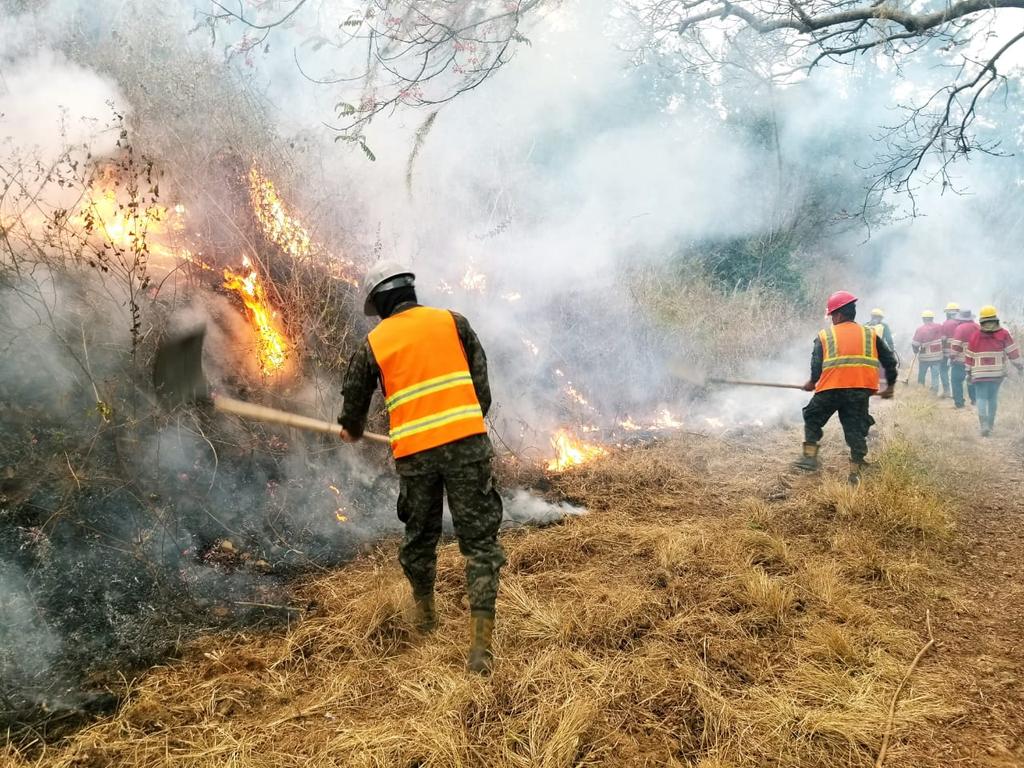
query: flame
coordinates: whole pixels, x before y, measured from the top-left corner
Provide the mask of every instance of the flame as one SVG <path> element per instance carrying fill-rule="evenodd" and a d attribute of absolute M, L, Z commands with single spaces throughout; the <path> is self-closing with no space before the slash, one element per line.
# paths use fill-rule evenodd
<path fill-rule="evenodd" d="M 534 357 L 539 355 L 539 349 L 537 345 L 527 338 L 523 337 L 522 336 L 521 340 Z"/>
<path fill-rule="evenodd" d="M 460 286 L 465 290 L 480 293 L 485 293 L 487 286 L 487 276 L 483 273 L 477 270 L 471 262 L 467 267 L 466 271 L 460 282 Z"/>
<path fill-rule="evenodd" d="M 338 507 L 335 512 L 335 517 L 338 523 L 342 523 L 347 522 L 349 518 L 345 513 L 346 511 L 344 507 Z M 336 496 L 340 497 L 340 491 L 335 485 L 329 485 L 328 487 Z"/>
<path fill-rule="evenodd" d="M 118 183 L 119 174 L 116 169 L 108 168 L 101 171 L 84 192 L 81 200 L 67 219 L 68 227 L 83 240 L 100 239 L 120 253 L 145 254 L 150 265 L 169 270 L 177 266 L 179 260 L 190 262 L 205 269 L 213 269 L 196 259 L 190 251 L 175 244 L 174 237 L 185 230 L 186 207 L 180 203 L 165 205 L 146 200 L 147 192 L 133 195 Z"/>
<path fill-rule="evenodd" d="M 567 382 L 567 383 L 563 390 L 570 398 L 580 405 L 590 407 L 589 401 L 573 386 L 571 382 Z"/>
<path fill-rule="evenodd" d="M 166 242 L 169 233 L 184 230 L 183 218 L 187 209 L 180 203 L 169 207 L 155 203 L 144 204 L 139 198 L 125 200 L 119 195 L 113 172 L 107 172 L 92 183 L 74 213 L 68 217 L 68 223 L 79 230 L 82 238 L 99 237 L 120 251 L 129 252 L 145 252 L 151 256 L 167 258 L 169 264 L 178 255 Z"/>
<path fill-rule="evenodd" d="M 331 269 L 332 276 L 357 287 L 360 282 L 354 277 L 355 265 L 351 261 L 336 255 L 327 254 L 321 245 L 314 241 L 309 231 L 297 217 L 291 213 L 280 196 L 273 182 L 256 167 L 252 166 L 249 173 L 250 196 L 253 212 L 265 237 L 294 259 L 308 259 L 316 257 L 325 257 L 325 265 Z"/>
<path fill-rule="evenodd" d="M 244 276 L 225 267 L 223 287 L 238 293 L 246 308 L 250 321 L 257 333 L 257 355 L 261 371 L 266 375 L 282 372 L 287 363 L 290 346 L 284 334 L 281 322 L 277 312 L 271 306 L 267 298 L 264 285 L 247 255 L 242 263 L 248 274 Z"/>
<path fill-rule="evenodd" d="M 149 234 L 159 235 L 167 231 L 168 210 L 163 206 L 154 204 L 147 206 L 133 206 L 120 202 L 114 187 L 90 189 L 77 213 L 69 221 L 89 234 L 96 233 L 114 246 L 128 250 L 140 247 Z"/>
<path fill-rule="evenodd" d="M 549 471 L 560 472 L 570 467 L 577 466 L 608 455 L 608 450 L 600 446 L 586 443 L 575 437 L 566 429 L 560 429 L 551 437 L 551 443 L 556 452 L 556 457 L 548 462 L 547 467 Z"/>
<path fill-rule="evenodd" d="M 678 429 L 683 427 L 684 423 L 676 419 L 671 413 L 668 408 L 663 408 L 658 417 L 654 422 L 656 427 L 660 429 Z"/>
<path fill-rule="evenodd" d="M 180 249 L 177 254 L 178 258 L 195 266 L 204 271 L 216 271 L 214 267 L 208 264 L 188 249 Z"/>

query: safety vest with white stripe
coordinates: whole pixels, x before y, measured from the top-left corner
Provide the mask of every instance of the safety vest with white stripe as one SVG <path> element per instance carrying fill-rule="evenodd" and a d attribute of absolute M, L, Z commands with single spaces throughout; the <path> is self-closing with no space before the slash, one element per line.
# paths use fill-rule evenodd
<path fill-rule="evenodd" d="M 393 455 L 397 459 L 437 447 L 473 435 L 487 433 L 483 415 L 475 390 L 467 358 L 450 311 L 426 307 L 413 307 L 383 320 L 368 336 L 370 347 L 381 372 L 381 379 L 390 420 L 390 438 Z"/>
<path fill-rule="evenodd" d="M 879 387 L 877 337 L 872 329 L 851 321 L 832 326 L 819 332 L 823 355 L 822 372 L 815 388 L 818 392 L 833 389 L 867 389 L 877 391 Z"/>

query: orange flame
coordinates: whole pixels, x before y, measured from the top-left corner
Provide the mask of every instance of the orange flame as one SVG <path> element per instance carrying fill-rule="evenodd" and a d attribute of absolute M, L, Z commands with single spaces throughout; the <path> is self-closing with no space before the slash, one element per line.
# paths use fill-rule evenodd
<path fill-rule="evenodd" d="M 109 173 L 94 182 L 86 192 L 76 210 L 68 219 L 68 223 L 84 238 L 97 237 L 124 252 L 145 252 L 151 256 L 167 259 L 166 265 L 170 265 L 178 254 L 167 241 L 170 234 L 184 229 L 183 217 L 185 213 L 185 206 L 178 204 L 168 207 L 153 202 L 145 204 L 137 200 L 126 200 L 120 193 Z"/>
<path fill-rule="evenodd" d="M 353 275 L 356 269 L 354 263 L 339 256 L 326 254 L 323 248 L 313 240 L 309 231 L 297 217 L 290 213 L 272 181 L 254 166 L 249 173 L 250 198 L 254 214 L 266 238 L 294 259 L 309 259 L 315 257 L 327 257 L 323 264 L 331 269 L 333 277 L 355 286 L 360 283 Z"/>
<path fill-rule="evenodd" d="M 257 270 L 253 266 L 247 255 L 243 260 L 243 267 L 249 271 L 246 276 L 225 268 L 223 286 L 238 293 L 246 308 L 250 321 L 257 333 L 257 355 L 261 371 L 266 375 L 283 372 L 287 363 L 290 346 L 284 334 L 278 313 L 272 308 L 267 298 L 265 288 Z"/>
<path fill-rule="evenodd" d="M 577 466 L 608 455 L 608 450 L 600 446 L 586 443 L 576 438 L 567 429 L 559 429 L 550 439 L 557 456 L 548 462 L 547 467 L 549 471 L 561 472 L 570 467 Z"/>
<path fill-rule="evenodd" d="M 341 523 L 347 522 L 349 518 L 345 513 L 345 507 L 339 507 L 335 512 L 335 517 L 338 522 Z M 328 487 L 336 496 L 340 497 L 340 491 L 335 485 L 329 485 Z"/>
<path fill-rule="evenodd" d="M 121 202 L 113 188 L 101 189 L 90 189 L 78 212 L 69 221 L 89 234 L 95 233 L 114 245 L 127 251 L 140 246 L 146 236 L 164 234 L 167 230 L 168 210 L 162 205 L 133 206 Z"/>

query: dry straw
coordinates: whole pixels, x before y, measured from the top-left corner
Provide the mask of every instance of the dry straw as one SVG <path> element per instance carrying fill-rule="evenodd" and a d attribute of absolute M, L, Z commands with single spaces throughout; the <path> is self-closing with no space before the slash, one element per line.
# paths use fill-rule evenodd
<path fill-rule="evenodd" d="M 552 479 L 555 492 L 588 505 L 591 513 L 545 529 L 512 531 L 503 537 L 508 556 L 499 604 L 496 673 L 490 681 L 463 672 L 468 633 L 461 558 L 453 544 L 443 547 L 439 570 L 440 631 L 426 638 L 413 632 L 408 595 L 390 541 L 351 566 L 308 582 L 300 598 L 319 607 L 288 633 L 208 637 L 178 662 L 153 671 L 136 685 L 118 714 L 78 734 L 67 745 L 8 759 L 16 765 L 205 768 L 281 766 L 566 768 L 573 766 L 823 767 L 871 766 L 887 730 L 892 730 L 890 753 L 913 765 L 906 737 L 925 724 L 949 716 L 948 693 L 938 664 L 921 663 L 895 705 L 895 693 L 922 641 L 920 631 L 899 624 L 897 607 L 916 607 L 951 527 L 942 493 L 917 471 L 912 446 L 893 439 L 883 451 L 877 479 L 855 494 L 840 484 L 800 478 L 768 502 L 755 489 L 776 488 L 785 463 L 707 439 L 690 438 L 620 454 Z"/>

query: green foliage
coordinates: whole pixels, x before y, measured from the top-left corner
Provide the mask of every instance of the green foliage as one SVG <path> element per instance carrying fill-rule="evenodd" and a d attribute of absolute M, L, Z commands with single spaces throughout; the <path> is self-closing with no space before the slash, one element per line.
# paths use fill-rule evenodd
<path fill-rule="evenodd" d="M 334 142 L 343 141 L 357 144 L 364 154 L 371 162 L 376 161 L 376 156 L 368 146 L 365 141 L 361 136 L 352 136 L 344 134 L 340 134 L 334 137 Z"/>
<path fill-rule="evenodd" d="M 801 270 L 797 260 L 797 234 L 792 230 L 755 235 L 699 241 L 677 255 L 681 261 L 698 263 L 721 289 L 728 292 L 748 290 L 756 286 L 767 288 L 801 300 L 804 295 L 804 284 Z"/>

